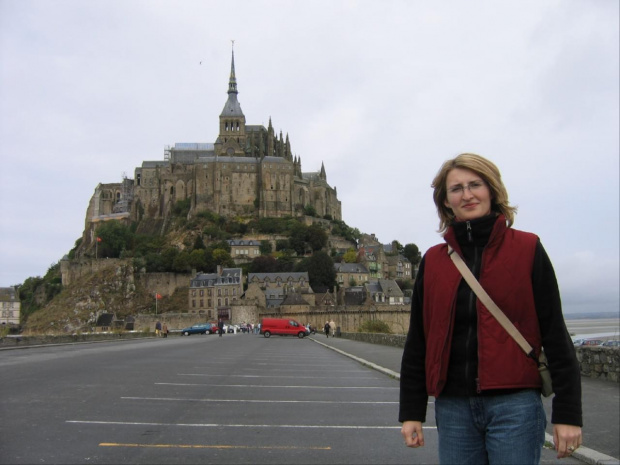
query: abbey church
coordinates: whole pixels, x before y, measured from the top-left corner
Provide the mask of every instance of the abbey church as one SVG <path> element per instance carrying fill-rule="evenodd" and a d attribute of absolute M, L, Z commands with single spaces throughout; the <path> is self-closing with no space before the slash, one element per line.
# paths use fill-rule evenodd
<path fill-rule="evenodd" d="M 264 217 L 303 216 L 306 207 L 313 207 L 319 216 L 341 220 L 341 204 L 337 197 L 337 190 L 328 184 L 324 165 L 317 172 L 302 172 L 301 158 L 293 155 L 288 136 L 275 135 L 270 117 L 268 129 L 261 125 L 248 125 L 239 103 L 233 50 L 227 100 L 219 117 L 219 135 L 214 143 L 177 143 L 173 146 L 165 147 L 163 160 L 145 161 L 135 171 L 134 179 L 124 178 L 121 183 L 98 184 L 90 201 L 86 216 L 85 243 L 93 243 L 96 226 L 101 221 L 114 220 L 140 221 L 144 219 L 166 220 L 176 202 L 185 201 L 190 203 L 190 216 L 208 210 L 227 217 Z"/>

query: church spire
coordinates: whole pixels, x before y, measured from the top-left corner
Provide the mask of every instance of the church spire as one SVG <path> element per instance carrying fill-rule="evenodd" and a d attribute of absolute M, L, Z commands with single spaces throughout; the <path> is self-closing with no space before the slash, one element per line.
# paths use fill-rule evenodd
<path fill-rule="evenodd" d="M 238 94 L 237 88 L 236 75 L 235 77 L 234 55 L 234 39 L 232 42 L 232 52 L 231 69 L 229 81 L 229 87 L 228 94 L 235 93 L 233 94 Z"/>

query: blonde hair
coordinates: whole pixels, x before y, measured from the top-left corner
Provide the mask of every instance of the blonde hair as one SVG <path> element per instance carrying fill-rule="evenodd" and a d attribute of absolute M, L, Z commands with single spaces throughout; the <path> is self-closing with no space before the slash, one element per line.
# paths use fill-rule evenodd
<path fill-rule="evenodd" d="M 512 226 L 517 208 L 509 204 L 507 191 L 502 181 L 500 172 L 495 164 L 481 156 L 470 153 L 463 153 L 452 159 L 446 161 L 442 166 L 433 180 L 431 186 L 434 190 L 433 195 L 433 199 L 436 206 L 440 222 L 439 233 L 444 234 L 453 221 L 455 216 L 451 209 L 445 205 L 447 197 L 447 188 L 446 183 L 448 174 L 454 169 L 467 169 L 479 175 L 486 182 L 491 194 L 491 210 L 497 212 L 502 213 L 506 218 L 508 227 Z"/>

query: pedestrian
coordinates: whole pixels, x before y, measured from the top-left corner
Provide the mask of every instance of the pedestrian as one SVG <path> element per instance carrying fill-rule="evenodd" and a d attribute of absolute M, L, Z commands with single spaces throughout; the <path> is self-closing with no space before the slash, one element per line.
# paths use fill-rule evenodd
<path fill-rule="evenodd" d="M 541 385 L 537 358 L 543 347 L 547 357 L 555 394 L 551 418 L 558 458 L 570 456 L 582 443 L 582 417 L 580 367 L 562 313 L 559 290 L 551 262 L 537 235 L 512 229 L 516 207 L 511 206 L 498 168 L 488 160 L 475 154 L 463 154 L 445 162 L 432 183 L 434 200 L 440 220 L 440 231 L 445 242 L 429 249 L 421 260 L 413 291 L 409 330 L 404 349 L 401 368 L 399 421 L 403 423 L 401 432 L 408 447 L 416 448 L 424 445 L 423 423 L 426 419 L 428 395 L 434 397 L 440 463 L 479 464 L 509 463 L 538 464 L 545 438 L 546 420 L 541 398 Z M 448 245 L 463 259 L 494 302 L 535 350 L 529 357 L 476 297 L 449 256 Z"/>
<path fill-rule="evenodd" d="M 220 318 L 218 322 L 218 331 L 219 337 L 223 337 L 222 336 L 224 329 L 224 323 L 222 319 Z"/>
<path fill-rule="evenodd" d="M 155 327 L 155 332 L 157 337 L 159 337 L 161 334 L 161 330 L 162 326 L 160 321 L 157 321 Z"/>
<path fill-rule="evenodd" d="M 247 333 L 248 335 L 251 334 L 252 330 L 252 325 L 251 323 L 247 323 Z"/>
<path fill-rule="evenodd" d="M 329 337 L 330 329 L 330 324 L 327 320 L 324 326 L 324 331 L 326 335 L 327 339 Z"/>
<path fill-rule="evenodd" d="M 332 319 L 329 323 L 331 329 L 331 333 L 332 337 L 335 337 L 336 328 L 336 324 Z"/>
<path fill-rule="evenodd" d="M 167 323 L 164 323 L 162 329 L 163 337 L 166 338 L 168 337 L 168 328 Z"/>

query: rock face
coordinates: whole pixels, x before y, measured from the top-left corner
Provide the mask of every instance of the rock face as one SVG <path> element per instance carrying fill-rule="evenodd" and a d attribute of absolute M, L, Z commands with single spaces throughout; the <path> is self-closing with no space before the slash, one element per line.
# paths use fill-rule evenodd
<path fill-rule="evenodd" d="M 121 317 L 149 309 L 152 302 L 151 294 L 143 285 L 136 286 L 134 279 L 134 269 L 130 260 L 111 259 L 107 260 L 84 260 L 73 264 L 65 260 L 61 261 L 61 270 L 63 277 L 63 289 L 46 308 L 31 315 L 26 324 L 26 332 L 70 333 L 81 331 L 90 331 L 100 313 L 114 313 Z"/>

